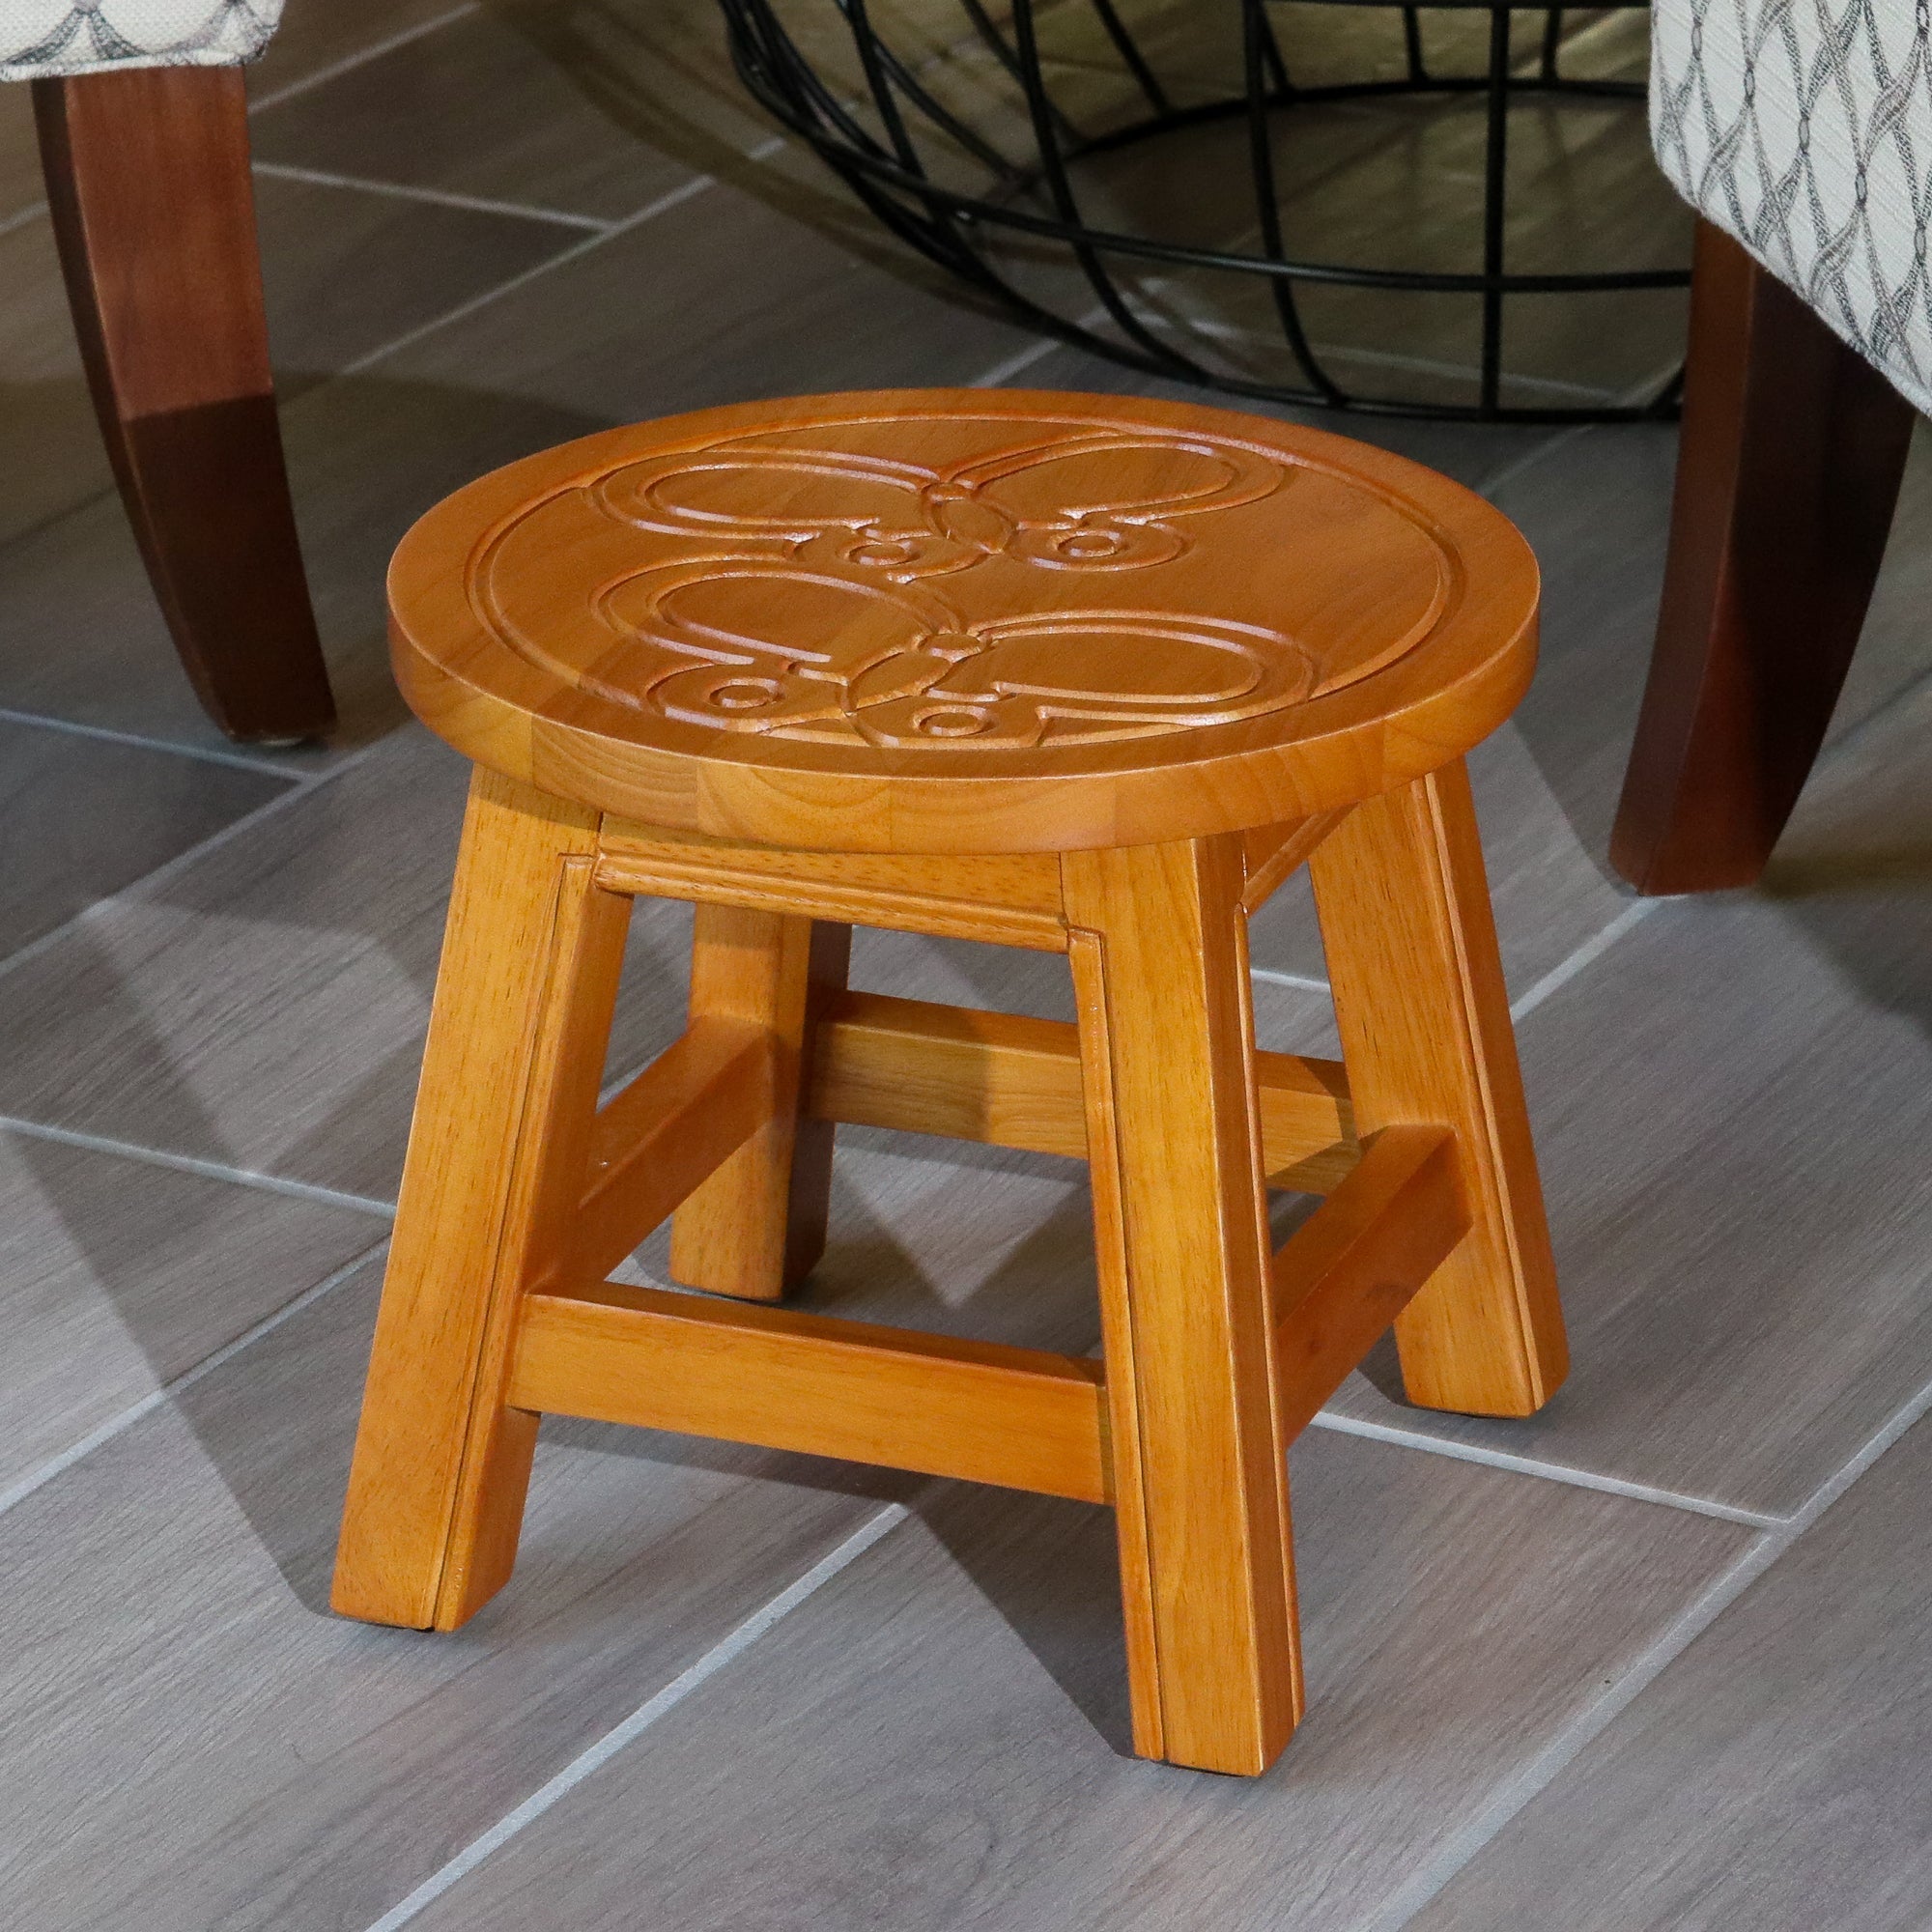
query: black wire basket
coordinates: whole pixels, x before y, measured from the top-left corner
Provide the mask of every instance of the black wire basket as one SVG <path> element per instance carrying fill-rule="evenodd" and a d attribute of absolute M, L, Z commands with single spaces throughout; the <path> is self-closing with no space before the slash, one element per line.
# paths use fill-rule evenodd
<path fill-rule="evenodd" d="M 1675 409 L 1690 220 L 1651 164 L 1644 131 L 1643 11 L 1632 5 L 1566 12 L 1456 0 L 1425 9 L 1378 0 L 721 0 L 737 72 L 755 99 L 828 162 L 891 232 L 1040 329 L 1147 372 L 1269 402 L 1465 420 L 1576 422 L 1662 416 Z"/>

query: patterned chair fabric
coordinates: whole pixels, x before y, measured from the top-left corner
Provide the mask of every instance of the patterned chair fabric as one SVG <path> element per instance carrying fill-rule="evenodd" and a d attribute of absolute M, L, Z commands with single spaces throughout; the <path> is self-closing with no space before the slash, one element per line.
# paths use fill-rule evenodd
<path fill-rule="evenodd" d="M 279 22 L 283 0 L 0 0 L 0 80 L 20 80 L 136 66 L 230 65 L 251 60 L 263 51 Z"/>
<path fill-rule="evenodd" d="M 1794 288 L 1834 330 L 1889 377 L 1918 409 L 1932 414 L 1932 284 L 1928 284 L 1927 233 L 1932 196 L 1932 30 L 1926 0 L 1655 0 L 1650 114 L 1655 147 L 1666 175 L 1700 213 L 1738 240 L 1764 267 Z"/>

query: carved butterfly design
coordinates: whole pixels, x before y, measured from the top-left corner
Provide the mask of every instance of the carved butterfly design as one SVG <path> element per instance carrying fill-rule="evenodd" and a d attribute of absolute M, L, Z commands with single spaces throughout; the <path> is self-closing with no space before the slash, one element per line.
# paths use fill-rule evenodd
<path fill-rule="evenodd" d="M 826 446 L 823 431 L 771 432 L 627 466 L 599 481 L 594 497 L 604 513 L 657 534 L 701 541 L 705 554 L 632 577 L 601 600 L 606 622 L 692 662 L 650 682 L 647 701 L 668 717 L 719 729 L 899 747 L 1012 747 L 1142 735 L 1231 719 L 1296 700 L 1313 683 L 1308 661 L 1278 634 L 1221 620 L 1109 609 L 968 620 L 931 583 L 997 557 L 1055 572 L 1122 573 L 1169 561 L 1188 547 L 1179 520 L 1278 493 L 1287 479 L 1283 466 L 1236 445 L 1105 429 L 980 450 L 940 470 L 906 462 L 893 451 L 890 425 L 841 425 L 839 446 Z"/>
<path fill-rule="evenodd" d="M 1303 700 L 1317 685 L 1317 668 L 1294 639 L 1264 622 L 1198 612 L 1217 599 L 1218 576 L 1133 581 L 1192 548 L 1189 520 L 1275 497 L 1302 475 L 1298 467 L 1208 437 L 988 416 L 948 420 L 949 462 L 939 468 L 906 460 L 905 424 L 887 420 L 767 431 L 630 462 L 532 505 L 484 546 L 470 567 L 470 597 L 487 625 L 524 657 L 589 696 L 713 730 L 904 749 L 998 749 L 1129 738 L 1235 721 Z M 547 594 L 564 556 L 576 581 L 600 586 L 581 605 Z"/>
<path fill-rule="evenodd" d="M 855 583 L 787 562 L 706 560 L 634 577 L 606 598 L 606 619 L 695 662 L 653 682 L 648 700 L 667 717 L 726 730 L 895 747 L 1018 748 L 1055 741 L 1131 737 L 1232 720 L 1297 701 L 1313 687 L 1313 666 L 1280 637 L 1231 621 L 1104 610 L 962 621 L 920 586 Z"/>
<path fill-rule="evenodd" d="M 1055 570 L 1131 570 L 1169 561 L 1188 547 L 1172 520 L 1254 500 L 1281 490 L 1287 474 L 1279 464 L 1239 446 L 1118 431 L 1094 431 L 995 449 L 936 469 L 904 461 L 884 449 L 820 447 L 810 431 L 768 433 L 624 467 L 602 481 L 597 497 L 607 512 L 662 534 L 753 546 L 749 554 L 770 554 L 776 547 L 817 569 L 846 569 L 901 582 L 966 569 L 996 554 Z M 846 443 L 864 442 L 854 432 L 891 426 L 858 425 L 844 431 Z"/>

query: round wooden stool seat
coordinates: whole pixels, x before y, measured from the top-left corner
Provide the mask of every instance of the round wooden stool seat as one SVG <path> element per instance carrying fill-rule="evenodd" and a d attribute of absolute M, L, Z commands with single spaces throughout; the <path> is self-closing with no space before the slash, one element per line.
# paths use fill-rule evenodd
<path fill-rule="evenodd" d="M 925 853 L 1057 851 L 1145 843 L 1280 824 L 1392 790 L 1458 756 L 1504 721 L 1533 668 L 1538 577 L 1528 547 L 1504 517 L 1468 491 L 1406 460 L 1312 430 L 1197 406 L 1072 394 L 959 390 L 855 394 L 719 409 L 598 435 L 514 464 L 459 492 L 423 517 L 402 544 L 389 577 L 397 673 L 415 711 L 472 759 L 547 792 L 662 827 L 807 848 Z"/>

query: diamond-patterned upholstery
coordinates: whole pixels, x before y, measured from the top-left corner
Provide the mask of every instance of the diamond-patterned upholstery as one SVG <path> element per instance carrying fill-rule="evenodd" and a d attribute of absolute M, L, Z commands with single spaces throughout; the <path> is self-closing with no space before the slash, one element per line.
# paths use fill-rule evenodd
<path fill-rule="evenodd" d="M 1652 131 L 1665 174 L 1702 214 L 1740 241 L 1762 265 L 1793 287 L 1834 330 L 1883 371 L 1922 411 L 1932 413 L 1932 287 L 1927 284 L 1927 227 L 1932 183 L 1932 0 L 1657 0 L 1653 11 Z"/>
<path fill-rule="evenodd" d="M 19 80 L 133 66 L 231 65 L 251 60 L 263 51 L 279 22 L 283 0 L 0 0 L 0 80 Z"/>

